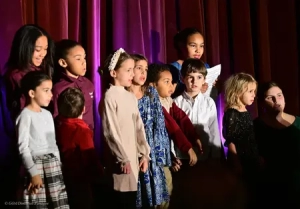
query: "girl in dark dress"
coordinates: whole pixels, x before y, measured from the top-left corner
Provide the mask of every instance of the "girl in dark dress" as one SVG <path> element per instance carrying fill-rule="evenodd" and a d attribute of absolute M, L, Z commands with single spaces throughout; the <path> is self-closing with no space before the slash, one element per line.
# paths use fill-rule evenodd
<path fill-rule="evenodd" d="M 254 135 L 253 124 L 250 113 L 247 111 L 246 107 L 252 104 L 254 100 L 256 92 L 256 87 L 257 85 L 255 80 L 250 74 L 240 73 L 230 77 L 225 84 L 225 96 L 226 110 L 223 119 L 223 137 L 226 139 L 225 144 L 228 148 L 228 154 L 227 159 L 230 166 L 236 173 L 236 174 L 242 178 L 249 193 L 249 200 L 248 204 L 249 208 L 256 208 L 255 203 L 255 196 L 260 164 L 257 146 Z"/>
<path fill-rule="evenodd" d="M 265 203 L 268 208 L 275 206 L 279 208 L 300 208 L 300 127 L 300 118 L 296 116 L 291 115 L 284 112 L 285 104 L 284 96 L 280 87 L 275 82 L 270 82 L 260 85 L 258 93 L 258 98 L 260 110 L 260 114 L 258 118 L 254 120 L 254 127 L 256 139 L 258 143 L 258 148 L 260 153 L 263 157 L 265 166 L 264 173 L 265 179 L 264 177 L 266 199 Z"/>

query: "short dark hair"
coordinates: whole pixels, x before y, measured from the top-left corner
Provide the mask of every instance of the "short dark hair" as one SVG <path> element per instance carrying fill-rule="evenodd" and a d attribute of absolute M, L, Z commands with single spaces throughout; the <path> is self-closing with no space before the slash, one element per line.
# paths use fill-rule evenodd
<path fill-rule="evenodd" d="M 69 50 L 77 46 L 81 46 L 78 42 L 73 40 L 67 39 L 63 39 L 55 43 L 55 67 L 53 79 L 55 83 L 59 80 L 61 76 L 60 76 L 63 71 L 64 73 L 64 68 L 60 66 L 59 61 L 61 59 L 66 59 L 67 56 L 69 52 Z"/>
<path fill-rule="evenodd" d="M 57 61 L 61 58 L 65 59 L 68 53 L 68 51 L 76 46 L 81 46 L 78 42 L 70 39 L 63 39 L 55 43 L 55 48 L 56 46 L 55 53 L 55 57 L 57 60 L 55 61 Z"/>
<path fill-rule="evenodd" d="M 66 118 L 78 118 L 82 113 L 84 109 L 85 103 L 85 101 L 84 96 L 81 90 L 77 88 L 71 88 L 71 87 L 66 89 L 59 95 L 58 100 L 57 102 L 59 115 L 60 115 Z"/>
<path fill-rule="evenodd" d="M 191 73 L 201 73 L 205 78 L 207 74 L 207 70 L 205 66 L 205 63 L 199 59 L 194 59 L 190 58 L 192 59 L 187 59 L 183 62 L 181 70 L 181 74 L 183 78 L 190 74 Z"/>
<path fill-rule="evenodd" d="M 21 90 L 22 92 L 25 96 L 27 98 L 29 97 L 28 92 L 31 90 L 35 90 L 39 85 L 40 87 L 41 83 L 47 80 L 50 80 L 51 82 L 51 77 L 43 72 L 41 71 L 30 71 L 32 72 L 28 72 L 21 80 Z"/>
<path fill-rule="evenodd" d="M 266 94 L 269 89 L 273 87 L 277 87 L 281 89 L 279 85 L 276 82 L 272 81 L 267 81 L 269 82 L 265 82 L 258 85 L 257 93 L 257 97 L 259 101 L 264 101 Z"/>
<path fill-rule="evenodd" d="M 36 25 L 29 24 L 25 25 L 18 29 L 14 36 L 12 43 L 10 54 L 6 66 L 7 70 L 11 70 L 18 69 L 22 71 L 28 71 L 29 65 L 32 64 L 32 58 L 35 48 L 35 44 L 38 38 L 42 36 L 46 36 L 48 41 L 48 45 L 47 54 L 44 59 L 41 65 L 42 70 L 48 75 L 52 78 L 54 64 L 53 60 L 54 54 L 54 50 L 55 46 L 51 38 L 47 32 L 42 28 Z"/>
<path fill-rule="evenodd" d="M 169 66 L 165 64 L 161 64 L 153 63 L 154 64 L 150 64 L 148 67 L 147 83 L 157 83 L 160 78 L 160 74 L 163 72 L 167 71 L 170 72 L 170 70 Z"/>
<path fill-rule="evenodd" d="M 197 28 L 189 27 L 190 28 L 186 28 L 180 31 L 174 36 L 173 40 L 174 48 L 178 51 L 176 52 L 181 53 L 181 47 L 185 45 L 187 42 L 188 37 L 195 34 L 199 34 L 203 36 L 203 35 Z"/>

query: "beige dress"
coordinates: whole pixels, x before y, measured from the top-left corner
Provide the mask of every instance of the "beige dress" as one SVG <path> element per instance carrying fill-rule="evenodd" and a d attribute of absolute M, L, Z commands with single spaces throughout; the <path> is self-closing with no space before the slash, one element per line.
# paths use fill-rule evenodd
<path fill-rule="evenodd" d="M 104 95 L 104 100 L 101 108 L 102 122 L 104 136 L 111 154 L 107 156 L 110 163 L 114 186 L 114 190 L 123 192 L 132 191 L 137 191 L 138 176 L 139 170 L 139 158 L 145 157 L 149 160 L 150 147 L 147 142 L 144 127 L 138 108 L 138 102 L 135 96 L 131 93 L 124 89 L 124 87 L 111 85 Z M 132 172 L 129 174 L 125 174 L 121 172 L 120 165 L 126 162 L 130 162 Z"/>

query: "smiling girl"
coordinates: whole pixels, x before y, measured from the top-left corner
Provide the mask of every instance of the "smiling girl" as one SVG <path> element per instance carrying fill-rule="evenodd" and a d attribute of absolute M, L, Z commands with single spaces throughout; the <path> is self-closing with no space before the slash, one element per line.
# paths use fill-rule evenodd
<path fill-rule="evenodd" d="M 15 35 L 13 40 L 9 58 L 6 64 L 7 71 L 5 77 L 6 75 L 6 81 L 7 99 L 8 107 L 11 111 L 12 118 L 15 119 L 19 112 L 25 105 L 25 98 L 23 94 L 22 96 L 20 85 L 21 80 L 28 72 L 41 70 L 49 76 L 52 77 L 53 69 L 53 61 L 54 45 L 52 40 L 46 31 L 40 27 L 35 25 L 24 25 L 17 31 Z"/>

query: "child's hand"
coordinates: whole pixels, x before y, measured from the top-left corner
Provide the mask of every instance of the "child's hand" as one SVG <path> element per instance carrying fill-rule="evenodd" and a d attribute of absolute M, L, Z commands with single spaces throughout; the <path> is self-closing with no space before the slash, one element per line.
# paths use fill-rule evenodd
<path fill-rule="evenodd" d="M 121 171 L 125 174 L 130 174 L 131 173 L 131 169 L 130 162 L 125 162 L 127 163 L 121 163 Z"/>
<path fill-rule="evenodd" d="M 203 93 L 205 93 L 207 91 L 208 87 L 208 83 L 204 83 L 202 86 L 201 91 Z"/>
<path fill-rule="evenodd" d="M 43 187 L 43 182 L 39 174 L 34 176 L 31 179 L 31 181 L 28 187 L 28 191 L 29 191 L 33 194 L 37 194 L 39 190 L 39 189 Z"/>
<path fill-rule="evenodd" d="M 196 142 L 198 146 L 198 148 L 200 152 L 200 154 L 203 154 L 202 144 L 199 138 Z"/>
<path fill-rule="evenodd" d="M 141 172 L 145 173 L 147 171 L 148 167 L 148 160 L 147 159 L 143 157 L 140 161 L 139 167 L 140 167 Z"/>
<path fill-rule="evenodd" d="M 175 158 L 172 162 L 172 168 L 171 166 L 172 171 L 177 172 L 179 171 L 182 164 L 181 160 L 177 158 Z"/>
<path fill-rule="evenodd" d="M 213 86 L 216 86 L 218 80 L 217 78 L 213 84 Z"/>
<path fill-rule="evenodd" d="M 192 166 L 196 164 L 197 162 L 197 157 L 193 149 L 191 148 L 188 152 L 188 154 L 190 158 L 190 163 L 189 161 L 190 166 Z"/>

